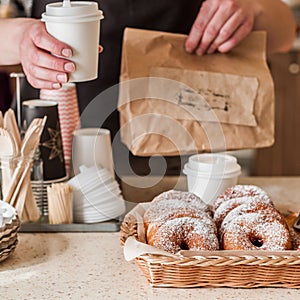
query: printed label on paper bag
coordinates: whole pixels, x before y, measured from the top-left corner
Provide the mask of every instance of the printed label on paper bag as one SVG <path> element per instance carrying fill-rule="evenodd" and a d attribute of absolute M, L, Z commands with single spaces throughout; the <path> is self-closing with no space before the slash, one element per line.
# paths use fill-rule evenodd
<path fill-rule="evenodd" d="M 257 125 L 254 113 L 254 103 L 256 98 L 258 87 L 258 82 L 257 78 L 227 74 L 199 71 L 186 70 L 171 68 L 156 67 L 151 69 L 150 74 L 151 77 L 159 77 L 172 79 L 179 82 L 177 86 L 173 84 L 169 89 L 166 85 L 166 81 L 162 80 L 161 86 L 157 86 L 157 80 L 155 86 L 149 83 L 149 95 L 155 90 L 155 94 L 159 90 L 168 99 L 190 112 L 196 120 L 204 122 L 216 122 L 231 124 L 253 126 Z"/>

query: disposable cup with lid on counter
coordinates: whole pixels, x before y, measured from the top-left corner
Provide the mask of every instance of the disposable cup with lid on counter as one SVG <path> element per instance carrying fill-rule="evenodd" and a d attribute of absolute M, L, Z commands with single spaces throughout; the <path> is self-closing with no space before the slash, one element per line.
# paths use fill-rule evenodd
<path fill-rule="evenodd" d="M 188 191 L 194 193 L 207 203 L 210 204 L 221 194 L 228 188 L 237 184 L 238 178 L 241 173 L 241 167 L 234 156 L 221 153 L 207 153 L 203 154 L 191 155 L 184 167 L 183 172 L 187 177 Z"/>
<path fill-rule="evenodd" d="M 72 49 L 72 56 L 70 59 L 76 64 L 76 72 L 70 73 L 69 82 L 79 82 L 92 80 L 98 78 L 98 67 L 99 51 L 98 51 L 100 36 L 100 20 L 104 18 L 102 11 L 98 9 L 98 2 L 82 1 L 71 1 L 70 5 L 66 5 L 62 2 L 53 3 L 46 5 L 46 10 L 42 15 L 42 19 L 45 23 L 47 32 L 54 37 L 70 46 Z"/>

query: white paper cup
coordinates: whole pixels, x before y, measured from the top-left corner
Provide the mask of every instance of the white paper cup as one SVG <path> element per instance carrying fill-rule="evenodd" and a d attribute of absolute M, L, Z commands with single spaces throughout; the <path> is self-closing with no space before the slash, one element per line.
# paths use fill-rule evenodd
<path fill-rule="evenodd" d="M 70 74 L 69 82 L 81 82 L 96 79 L 98 74 L 98 60 L 99 54 L 98 50 L 100 33 L 100 20 L 103 19 L 103 14 L 101 10 L 98 10 L 98 2 L 80 1 L 71 1 L 71 7 L 62 7 L 63 2 L 53 3 L 46 5 L 46 12 L 42 14 L 42 21 L 45 21 L 47 32 L 57 39 L 69 45 L 73 51 L 73 55 L 71 59 L 76 64 L 76 71 Z"/>
<path fill-rule="evenodd" d="M 185 164 L 183 172 L 187 177 L 188 191 L 195 194 L 208 204 L 212 203 L 214 200 L 228 188 L 237 184 L 238 177 L 241 173 L 241 168 L 235 157 L 225 154 L 198 154 L 190 157 L 188 163 Z"/>
<path fill-rule="evenodd" d="M 82 128 L 74 131 L 72 145 L 72 160 L 73 170 L 74 174 L 79 174 L 81 165 L 82 166 L 90 167 L 95 166 L 101 168 L 106 168 L 111 174 L 113 178 L 115 178 L 112 151 L 110 132 L 109 130 L 100 128 Z"/>

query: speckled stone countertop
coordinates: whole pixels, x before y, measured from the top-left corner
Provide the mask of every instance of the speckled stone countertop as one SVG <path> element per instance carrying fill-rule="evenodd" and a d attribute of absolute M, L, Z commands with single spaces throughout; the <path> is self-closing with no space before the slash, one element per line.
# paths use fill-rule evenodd
<path fill-rule="evenodd" d="M 249 300 L 266 299 L 298 299 L 300 292 L 296 289 L 270 288 L 241 289 L 235 288 L 193 288 L 189 289 L 167 288 L 152 288 L 142 273 L 134 262 L 125 262 L 119 240 L 119 233 L 87 233 L 19 233 L 19 243 L 14 254 L 0 264 L 0 299 L 95 299 L 182 299 L 245 299 Z M 281 208 L 287 209 L 291 207 L 299 209 L 300 203 L 299 197 L 300 193 L 300 178 L 253 178 L 249 180 L 241 180 L 242 183 L 256 184 L 266 189 Z"/>

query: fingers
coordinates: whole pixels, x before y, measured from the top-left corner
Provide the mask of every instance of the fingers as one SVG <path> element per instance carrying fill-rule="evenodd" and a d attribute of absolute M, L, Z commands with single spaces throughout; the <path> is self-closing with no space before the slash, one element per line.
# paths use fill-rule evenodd
<path fill-rule="evenodd" d="M 211 19 L 203 33 L 201 41 L 198 46 L 196 50 L 196 54 L 200 55 L 204 54 L 208 49 L 212 43 L 214 41 L 219 37 L 221 29 L 230 17 L 232 13 L 233 12 L 227 8 L 229 7 L 223 6 L 219 8 Z"/>
<path fill-rule="evenodd" d="M 27 58 L 30 63 L 47 69 L 52 70 L 63 72 L 74 72 L 75 70 L 75 64 L 69 60 L 65 59 L 58 58 L 50 54 L 49 53 L 36 48 L 34 45 L 27 50 Z"/>
<path fill-rule="evenodd" d="M 44 22 L 38 21 L 31 24 L 31 26 L 25 31 L 19 48 L 21 61 L 24 72 L 30 84 L 34 87 L 40 89 L 53 89 L 60 88 L 62 83 L 68 82 L 69 74 L 75 71 L 76 67 L 74 63 L 70 59 L 72 56 L 72 49 L 66 44 L 56 39 L 47 33 Z M 99 53 L 103 53 L 103 47 L 99 45 Z"/>
<path fill-rule="evenodd" d="M 43 24 L 37 25 L 39 24 L 35 24 L 30 31 L 30 35 L 33 42 L 36 46 L 37 47 L 55 55 L 62 56 L 67 58 L 71 58 L 72 56 L 72 49 L 67 45 L 57 40 L 49 34 L 47 32 L 45 27 L 43 23 L 41 22 Z"/>
<path fill-rule="evenodd" d="M 68 82 L 68 76 L 66 73 L 62 72 L 58 72 L 50 70 L 51 69 L 42 68 L 36 65 L 30 65 L 26 70 L 26 75 L 28 80 L 34 87 L 39 86 L 42 84 L 44 86 L 43 88 L 55 88 L 60 88 L 62 83 L 64 83 Z"/>
<path fill-rule="evenodd" d="M 199 55 L 206 53 L 212 53 L 218 50 L 218 51 L 227 52 L 235 46 L 250 33 L 253 27 L 255 18 L 254 9 L 252 6 L 251 1 L 229 0 L 206 0 L 203 4 L 187 38 L 185 46 L 187 52 L 194 52 Z"/>
<path fill-rule="evenodd" d="M 72 56 L 72 51 L 70 47 L 54 38 L 48 34 L 43 23 L 41 22 L 37 22 L 26 31 L 20 45 L 20 56 L 23 69 L 30 84 L 34 87 L 40 89 L 47 89 L 60 88 L 62 83 L 67 82 L 70 73 L 75 71 L 75 64 L 71 61 L 67 59 Z M 58 55 L 62 57 L 54 56 Z"/>
<path fill-rule="evenodd" d="M 27 79 L 30 84 L 34 87 L 38 89 L 47 89 L 51 90 L 53 89 L 57 89 L 61 88 L 62 85 L 61 84 L 57 82 L 53 82 L 45 80 L 41 80 L 34 77 L 26 76 Z"/>
<path fill-rule="evenodd" d="M 70 73 L 75 71 L 75 64 L 69 60 L 57 58 L 46 52 L 36 48 L 32 45 L 33 46 L 28 47 L 26 53 L 22 60 L 22 66 L 28 80 L 33 87 L 41 89 L 42 88 L 48 88 L 52 86 L 52 88 L 59 88 L 61 84 L 67 82 Z"/>
<path fill-rule="evenodd" d="M 247 32 L 245 36 L 250 32 L 252 28 L 252 24 L 248 23 L 244 19 L 244 18 L 241 14 L 237 13 L 235 13 L 228 19 L 220 29 L 217 36 L 210 43 L 209 47 L 206 52 L 210 54 L 216 51 L 219 47 L 221 45 L 230 39 L 235 38 L 233 37 L 236 35 L 236 31 L 240 26 L 240 30 Z M 248 27 L 247 29 L 247 25 L 249 25 Z"/>
<path fill-rule="evenodd" d="M 247 21 L 241 26 L 240 26 L 232 36 L 231 38 L 230 38 L 225 42 L 218 46 L 218 51 L 222 53 L 225 53 L 229 51 L 241 42 L 251 31 L 253 25 L 251 22 L 247 22 Z"/>
<path fill-rule="evenodd" d="M 191 53 L 195 51 L 198 47 L 201 41 L 202 36 L 208 24 L 215 13 L 217 11 L 218 7 L 216 2 L 213 2 L 211 6 L 208 1 L 205 1 L 202 5 L 198 15 L 191 29 L 190 33 L 188 37 L 185 45 L 186 49 L 187 52 Z"/>

